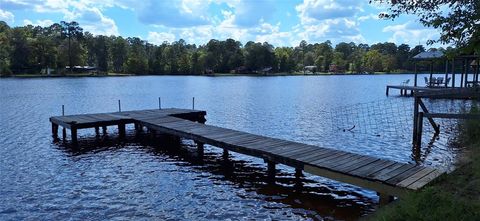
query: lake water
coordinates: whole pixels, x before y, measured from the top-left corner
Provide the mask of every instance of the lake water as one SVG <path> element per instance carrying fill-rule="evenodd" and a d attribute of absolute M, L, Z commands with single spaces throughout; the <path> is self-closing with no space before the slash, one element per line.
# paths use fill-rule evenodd
<path fill-rule="evenodd" d="M 130 127 L 126 141 L 117 141 L 116 128 L 109 128 L 109 136 L 95 139 L 94 130 L 79 130 L 80 150 L 53 141 L 48 117 L 61 114 L 61 105 L 65 105 L 65 114 L 73 114 L 118 111 L 117 99 L 121 100 L 123 110 L 153 109 L 158 107 L 158 97 L 162 98 L 162 107 L 192 108 L 192 97 L 195 97 L 195 109 L 207 110 L 207 124 L 216 125 L 263 135 L 405 162 L 415 162 L 435 167 L 449 167 L 459 150 L 452 145 L 452 131 L 442 131 L 439 137 L 432 139 L 428 132 L 424 136 L 424 148 L 419 151 L 412 150 L 410 126 L 412 98 L 385 95 L 385 84 L 399 84 L 413 75 L 364 76 L 302 76 L 246 77 L 155 76 L 133 77 L 19 79 L 0 79 L 0 220 L 39 219 L 43 220 L 164 219 L 184 220 L 263 219 L 291 220 L 308 219 L 356 219 L 375 210 L 378 199 L 375 192 L 306 174 L 302 189 L 295 185 L 294 172 L 290 167 L 281 166 L 276 184 L 269 184 L 265 176 L 266 165 L 262 160 L 238 154 L 232 154 L 230 161 L 224 162 L 219 148 L 207 146 L 204 161 L 197 159 L 192 142 L 184 141 L 182 148 L 170 146 L 148 136 L 136 136 Z M 453 104 L 426 101 L 428 105 L 443 107 Z M 349 132 L 351 124 L 357 127 Z"/>

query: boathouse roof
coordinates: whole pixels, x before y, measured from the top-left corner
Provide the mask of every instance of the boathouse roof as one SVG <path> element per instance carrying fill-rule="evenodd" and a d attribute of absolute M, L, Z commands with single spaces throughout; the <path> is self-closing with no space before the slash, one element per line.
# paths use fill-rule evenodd
<path fill-rule="evenodd" d="M 433 59 L 442 58 L 444 55 L 445 54 L 441 51 L 424 51 L 426 52 L 422 52 L 414 56 L 413 59 Z"/>

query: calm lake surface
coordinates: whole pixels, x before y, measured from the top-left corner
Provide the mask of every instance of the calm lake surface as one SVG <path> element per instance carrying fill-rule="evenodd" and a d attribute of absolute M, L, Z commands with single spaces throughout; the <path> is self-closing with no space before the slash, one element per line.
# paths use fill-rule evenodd
<path fill-rule="evenodd" d="M 158 97 L 162 97 L 162 107 L 191 108 L 195 96 L 195 109 L 207 110 L 207 124 L 221 126 L 253 133 L 390 159 L 402 162 L 418 163 L 435 167 L 450 167 L 459 150 L 451 145 L 454 132 L 442 131 L 439 137 L 433 139 L 427 131 L 424 135 L 424 148 L 419 151 L 412 150 L 410 129 L 412 98 L 398 97 L 398 91 L 392 91 L 390 97 L 385 97 L 385 84 L 400 84 L 414 75 L 388 75 L 364 76 L 308 76 L 240 77 L 155 76 L 135 77 L 16 79 L 0 79 L 0 220 L 38 219 L 43 220 L 165 219 L 182 220 L 267 219 L 288 220 L 311 219 L 333 219 L 354 220 L 376 210 L 378 199 L 375 192 L 306 174 L 300 189 L 296 184 L 293 169 L 281 165 L 276 185 L 267 183 L 264 160 L 233 153 L 228 162 L 223 161 L 221 149 L 207 146 L 204 161 L 198 160 L 191 141 L 184 141 L 181 148 L 170 146 L 146 135 L 137 135 L 129 127 L 127 141 L 118 141 L 116 127 L 110 127 L 107 136 L 96 138 L 93 130 L 79 130 L 80 148 L 75 148 L 52 140 L 49 116 L 61 115 L 61 105 L 65 105 L 65 114 L 73 114 L 118 111 L 117 99 L 121 100 L 123 110 L 158 109 Z M 447 106 L 452 104 L 427 101 L 427 105 Z M 351 131 L 347 130 L 353 125 L 357 126 Z"/>

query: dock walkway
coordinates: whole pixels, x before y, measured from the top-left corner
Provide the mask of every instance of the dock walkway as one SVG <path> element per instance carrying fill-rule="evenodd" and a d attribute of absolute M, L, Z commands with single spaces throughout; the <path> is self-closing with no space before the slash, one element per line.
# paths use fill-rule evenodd
<path fill-rule="evenodd" d="M 83 128 L 115 125 L 119 125 L 119 134 L 124 133 L 125 124 L 130 123 L 136 124 L 135 128 L 146 127 L 150 130 L 182 138 L 194 140 L 201 145 L 203 150 L 203 143 L 222 148 L 227 151 L 231 151 L 263 159 L 268 163 L 269 171 L 273 170 L 278 163 L 293 167 L 297 170 L 366 188 L 376 191 L 385 196 L 400 196 L 409 191 L 421 188 L 443 173 L 439 170 L 412 164 L 401 163 L 369 156 L 294 142 L 280 139 L 267 137 L 230 129 L 208 125 L 204 125 L 206 112 L 180 109 L 165 109 L 161 110 L 152 110 L 134 111 L 98 114 L 75 115 L 56 117 L 51 117 L 52 129 L 55 137 L 59 125 L 72 130 L 72 135 L 76 135 L 73 130 Z"/>

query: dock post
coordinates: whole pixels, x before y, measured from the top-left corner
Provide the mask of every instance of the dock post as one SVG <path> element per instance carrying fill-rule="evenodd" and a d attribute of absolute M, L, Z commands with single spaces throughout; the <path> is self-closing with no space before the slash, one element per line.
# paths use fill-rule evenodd
<path fill-rule="evenodd" d="M 394 197 L 390 195 L 383 193 L 378 193 L 377 191 L 377 195 L 379 196 L 379 204 L 382 205 L 386 205 L 391 202 L 394 201 Z"/>
<path fill-rule="evenodd" d="M 419 97 L 415 96 L 414 101 L 414 105 L 413 122 L 413 137 L 412 142 L 415 146 L 416 143 L 417 135 L 418 118 L 419 106 Z"/>
<path fill-rule="evenodd" d="M 64 126 L 62 129 L 62 137 L 65 142 L 67 135 L 66 129 Z"/>
<path fill-rule="evenodd" d="M 420 147 L 421 145 L 422 138 L 423 126 L 423 112 L 419 112 L 418 114 L 417 127 L 417 134 L 416 143 L 416 147 Z"/>
<path fill-rule="evenodd" d="M 302 169 L 296 168 L 295 169 L 295 178 L 299 179 L 300 178 L 304 175 L 303 174 Z"/>
<path fill-rule="evenodd" d="M 192 100 L 192 110 L 196 109 L 195 108 L 195 97 L 193 97 Z"/>
<path fill-rule="evenodd" d="M 390 87 L 388 85 L 386 88 L 386 96 L 389 96 L 389 91 Z"/>
<path fill-rule="evenodd" d="M 118 124 L 118 129 L 120 137 L 124 137 L 125 135 L 125 124 L 121 123 L 123 124 Z"/>
<path fill-rule="evenodd" d="M 142 132 L 143 130 L 143 126 L 142 125 L 138 123 L 134 123 L 134 125 L 136 132 Z"/>
<path fill-rule="evenodd" d="M 102 131 L 103 135 L 106 135 L 107 133 L 107 126 L 102 126 Z"/>
<path fill-rule="evenodd" d="M 227 149 L 223 149 L 223 152 L 222 157 L 224 160 L 228 160 L 229 156 L 229 153 Z"/>
<path fill-rule="evenodd" d="M 159 107 L 160 111 L 162 109 L 161 106 L 161 97 L 158 97 Z"/>
<path fill-rule="evenodd" d="M 58 136 L 58 125 L 54 123 L 52 123 L 52 134 L 53 138 L 57 138 Z"/>
<path fill-rule="evenodd" d="M 95 126 L 95 132 L 96 136 L 99 136 L 99 126 Z"/>
<path fill-rule="evenodd" d="M 72 127 L 70 130 L 71 132 L 71 138 L 73 143 L 77 143 L 77 128 Z"/>
<path fill-rule="evenodd" d="M 276 170 L 275 166 L 276 166 L 275 162 L 271 161 L 272 160 L 267 160 L 267 169 L 268 177 L 269 181 L 274 181 L 276 172 Z"/>
<path fill-rule="evenodd" d="M 122 101 L 118 100 L 118 109 L 119 111 L 117 112 L 121 112 L 121 102 Z"/>
<path fill-rule="evenodd" d="M 195 141 L 197 145 L 197 151 L 200 157 L 203 157 L 204 153 L 204 143 Z"/>

